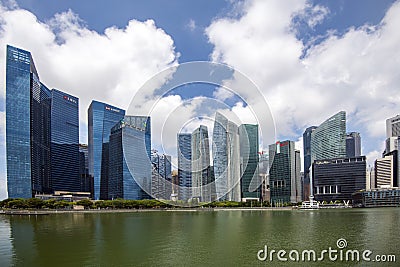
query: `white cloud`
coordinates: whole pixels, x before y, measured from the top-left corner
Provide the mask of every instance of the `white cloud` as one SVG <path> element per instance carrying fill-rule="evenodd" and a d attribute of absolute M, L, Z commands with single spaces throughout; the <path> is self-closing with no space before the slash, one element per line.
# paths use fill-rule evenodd
<path fill-rule="evenodd" d="M 329 15 L 330 11 L 327 7 L 321 5 L 317 5 L 313 6 L 310 2 L 307 2 L 304 9 L 302 9 L 297 15 L 296 13 L 297 19 L 298 19 L 305 22 L 308 26 L 309 27 L 313 29 L 317 25 L 322 23 L 325 18 Z"/>
<path fill-rule="evenodd" d="M 187 25 L 186 25 L 188 29 L 192 32 L 195 31 L 196 27 L 197 29 L 196 22 L 192 19 L 190 19 Z"/>
<path fill-rule="evenodd" d="M 258 86 L 266 97 L 275 119 L 278 138 L 291 136 L 295 140 L 306 127 L 319 124 L 327 118 L 340 110 L 346 110 L 348 115 L 348 128 L 361 131 L 366 153 L 379 149 L 384 139 L 384 123 L 385 119 L 398 113 L 400 102 L 399 86 L 400 82 L 399 68 L 400 56 L 400 34 L 398 30 L 400 23 L 400 3 L 396 2 L 387 12 L 381 23 L 375 26 L 368 25 L 358 28 L 351 28 L 341 37 L 335 36 L 333 32 L 328 32 L 328 38 L 309 49 L 306 55 L 302 58 L 302 52 L 305 48 L 305 44 L 298 40 L 292 23 L 295 16 L 306 11 L 319 14 L 315 21 L 309 21 L 311 27 L 319 23 L 327 16 L 329 11 L 321 6 L 310 7 L 308 1 L 270 1 L 252 0 L 242 5 L 242 16 L 235 18 L 218 18 L 205 30 L 210 43 L 214 45 L 212 56 L 213 60 L 228 64 L 248 75 Z"/>
<path fill-rule="evenodd" d="M 101 34 L 87 28 L 82 20 L 70 10 L 56 15 L 46 23 L 38 20 L 35 15 L 26 10 L 1 7 L 0 22 L 1 29 L 0 42 L 0 61 L 4 62 L 5 56 L 5 45 L 10 44 L 31 51 L 42 82 L 51 88 L 57 88 L 80 98 L 80 111 L 81 125 L 86 131 L 87 109 L 92 99 L 106 102 L 126 109 L 131 99 L 140 86 L 154 74 L 166 68 L 176 64 L 179 54 L 175 52 L 174 42 L 171 37 L 155 25 L 153 20 L 142 21 L 131 20 L 125 28 L 109 27 Z M 0 83 L 4 85 L 4 74 L 0 78 Z M 81 140 L 85 142 L 86 136 Z"/>

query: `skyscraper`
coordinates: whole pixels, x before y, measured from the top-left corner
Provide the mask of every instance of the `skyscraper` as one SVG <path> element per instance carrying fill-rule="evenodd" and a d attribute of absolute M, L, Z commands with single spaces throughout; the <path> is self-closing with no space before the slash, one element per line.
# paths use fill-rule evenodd
<path fill-rule="evenodd" d="M 152 173 L 151 194 L 154 198 L 159 199 L 170 199 L 172 192 L 172 181 L 171 156 L 165 154 L 159 155 L 156 150 L 152 150 L 151 157 L 152 169 Z"/>
<path fill-rule="evenodd" d="M 346 133 L 346 157 L 350 158 L 351 157 L 357 157 L 361 156 L 361 138 L 360 133 L 356 132 Z"/>
<path fill-rule="evenodd" d="M 56 190 L 71 191 L 79 191 L 79 150 L 78 99 L 70 95 L 55 89 L 50 90 L 41 82 L 30 52 L 7 45 L 6 82 L 6 141 L 7 163 L 7 175 L 8 197 L 13 198 L 29 198 L 38 193 L 51 193 Z"/>
<path fill-rule="evenodd" d="M 230 121 L 220 113 L 216 112 L 213 133 L 213 161 L 217 199 L 221 200 L 236 201 L 241 201 L 240 190 L 240 152 L 238 128 L 237 125 Z"/>
<path fill-rule="evenodd" d="M 80 191 L 83 192 L 89 192 L 91 193 L 91 197 L 93 197 L 93 178 L 89 175 L 88 158 L 88 146 L 85 144 L 79 144 L 79 164 L 80 184 Z"/>
<path fill-rule="evenodd" d="M 179 193 L 178 198 L 182 200 L 189 200 L 192 196 L 192 168 L 191 164 L 192 158 L 191 139 L 192 135 L 189 133 L 177 134 L 177 145 L 178 167 Z"/>
<path fill-rule="evenodd" d="M 311 134 L 311 162 L 316 160 L 337 158 L 346 157 L 346 115 L 345 111 L 340 111 L 325 121 L 314 130 Z"/>
<path fill-rule="evenodd" d="M 75 97 L 55 89 L 51 90 L 51 167 L 52 187 L 54 191 L 63 191 L 78 192 L 81 190 L 80 186 L 79 163 L 79 99 Z"/>
<path fill-rule="evenodd" d="M 49 164 L 41 164 L 46 157 L 50 164 L 50 135 L 49 131 L 50 117 L 50 100 L 51 96 L 49 90 L 41 85 L 37 71 L 30 52 L 7 45 L 6 72 L 6 142 L 7 164 L 7 178 L 8 196 L 11 198 L 30 198 L 37 192 L 42 192 L 51 191 L 50 170 Z"/>
<path fill-rule="evenodd" d="M 386 132 L 387 138 L 391 137 L 395 137 L 400 136 L 400 115 L 397 115 L 397 116 L 390 118 L 386 120 Z"/>
<path fill-rule="evenodd" d="M 398 168 L 396 163 L 398 158 L 398 154 L 397 150 L 396 150 L 386 154 L 383 158 L 375 160 L 375 184 L 377 188 L 391 187 L 391 188 L 399 186 L 398 185 Z"/>
<path fill-rule="evenodd" d="M 311 157 L 311 140 L 312 132 L 318 127 L 316 126 L 312 126 L 307 128 L 303 134 L 303 142 L 304 162 L 304 172 L 303 193 L 303 197 L 304 201 L 309 199 L 310 189 L 310 177 Z"/>
<path fill-rule="evenodd" d="M 270 196 L 272 205 L 277 205 L 289 202 L 294 203 L 301 201 L 301 193 L 300 160 L 300 152 L 295 149 L 295 142 L 287 140 L 288 141 L 278 142 L 269 146 L 270 167 Z"/>
<path fill-rule="evenodd" d="M 109 151 L 109 139 L 111 128 L 115 126 L 119 121 L 123 119 L 125 112 L 124 110 L 120 109 L 104 103 L 93 100 L 88 109 L 88 138 L 89 160 L 89 173 L 94 181 L 94 199 L 108 199 L 108 181 Z"/>
<path fill-rule="evenodd" d="M 135 200 L 151 198 L 146 192 L 151 192 L 151 174 L 152 168 L 150 158 L 151 136 L 150 117 L 142 116 L 125 116 L 124 119 L 117 123 L 111 130 L 111 134 L 109 140 L 109 160 L 108 199 L 114 199 L 119 198 Z"/>
<path fill-rule="evenodd" d="M 192 196 L 200 201 L 205 202 L 209 202 L 214 200 L 215 196 L 214 197 L 215 192 L 214 185 L 213 181 L 211 180 L 209 140 L 208 135 L 208 131 L 207 126 L 201 125 L 197 129 L 193 131 L 191 138 L 192 172 Z"/>
<path fill-rule="evenodd" d="M 261 195 L 260 194 L 260 178 L 258 172 L 258 162 L 259 158 L 258 151 L 259 142 L 258 133 L 258 125 L 247 124 L 243 124 L 239 126 L 240 149 L 241 177 L 241 195 L 242 199 L 260 199 Z"/>

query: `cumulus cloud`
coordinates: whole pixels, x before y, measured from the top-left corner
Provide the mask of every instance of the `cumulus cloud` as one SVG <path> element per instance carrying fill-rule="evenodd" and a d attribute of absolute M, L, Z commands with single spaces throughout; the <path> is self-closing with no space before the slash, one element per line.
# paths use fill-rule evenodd
<path fill-rule="evenodd" d="M 87 109 L 92 99 L 106 102 L 126 109 L 130 100 L 141 85 L 154 74 L 177 63 L 179 55 L 175 50 L 173 39 L 160 28 L 156 26 L 153 20 L 142 21 L 132 20 L 123 28 L 109 27 L 102 34 L 89 29 L 76 13 L 70 10 L 56 15 L 47 22 L 39 21 L 35 15 L 26 10 L 16 8 L 10 9 L 3 6 L 0 10 L 1 22 L 0 45 L 0 60 L 4 63 L 5 55 L 5 45 L 10 44 L 31 51 L 42 82 L 51 88 L 57 88 L 80 98 L 80 115 L 82 128 L 86 128 L 87 115 Z M 1 75 L 0 83 L 4 85 L 4 75 Z"/>
<path fill-rule="evenodd" d="M 399 84 L 400 78 L 398 67 L 400 60 L 400 35 L 397 29 L 400 22 L 400 3 L 397 2 L 390 7 L 379 25 L 367 25 L 357 28 L 350 28 L 343 36 L 338 36 L 333 32 L 327 32 L 328 37 L 318 44 L 310 47 L 304 56 L 303 52 L 307 46 L 297 39 L 294 18 L 300 14 L 311 19 L 311 14 L 318 15 L 308 22 L 310 27 L 317 25 L 327 16 L 329 10 L 321 6 L 312 6 L 306 1 L 273 1 L 251 0 L 242 5 L 242 15 L 236 18 L 219 18 L 212 22 L 205 32 L 214 48 L 211 56 L 213 60 L 228 64 L 248 75 L 259 87 L 267 99 L 276 123 L 278 138 L 289 137 L 296 140 L 306 127 L 319 124 L 327 118 L 340 110 L 346 110 L 348 117 L 348 129 L 360 131 L 362 135 L 366 154 L 380 148 L 384 138 L 384 123 L 385 119 L 398 113 L 396 109 L 400 104 Z"/>

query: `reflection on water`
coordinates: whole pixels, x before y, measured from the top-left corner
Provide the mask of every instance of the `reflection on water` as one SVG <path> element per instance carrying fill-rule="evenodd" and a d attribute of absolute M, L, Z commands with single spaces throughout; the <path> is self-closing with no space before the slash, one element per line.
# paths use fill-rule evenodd
<path fill-rule="evenodd" d="M 0 266 L 158 266 L 225 266 L 229 265 L 240 266 L 284 266 L 290 263 L 270 262 L 258 262 L 256 253 L 266 245 L 272 249 L 299 250 L 309 249 L 320 250 L 335 246 L 338 238 L 346 238 L 349 248 L 362 250 L 369 249 L 381 254 L 396 254 L 400 259 L 399 243 L 400 209 L 392 208 L 382 209 L 360 209 L 301 211 L 200 211 L 196 212 L 174 211 L 162 211 L 130 213 L 106 213 L 90 214 L 86 213 L 54 214 L 46 216 L 0 216 Z M 324 262 L 324 266 L 341 266 L 337 263 Z M 297 262 L 294 266 L 302 266 Z M 321 266 L 316 262 L 314 266 Z M 313 265 L 308 263 L 303 266 Z"/>

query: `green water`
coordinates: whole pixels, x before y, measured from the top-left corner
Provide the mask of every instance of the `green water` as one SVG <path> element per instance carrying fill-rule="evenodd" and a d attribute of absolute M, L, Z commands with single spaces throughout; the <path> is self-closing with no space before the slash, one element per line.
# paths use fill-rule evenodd
<path fill-rule="evenodd" d="M 282 211 L 159 211 L 124 213 L 99 213 L 95 214 L 81 213 L 55 214 L 44 216 L 12 216 L 0 215 L 0 266 L 356 266 L 400 266 L 400 208 L 384 208 L 380 209 L 358 209 L 303 211 L 290 210 Z M 271 261 L 262 262 L 257 259 L 257 252 L 267 245 L 269 249 L 299 250 L 310 249 L 318 251 L 330 247 L 337 248 L 336 242 L 340 237 L 347 240 L 347 249 L 370 250 L 375 254 L 393 254 L 397 256 L 397 263 L 347 262 L 341 261 L 331 262 L 327 256 L 325 262 L 279 262 L 276 257 Z"/>

